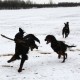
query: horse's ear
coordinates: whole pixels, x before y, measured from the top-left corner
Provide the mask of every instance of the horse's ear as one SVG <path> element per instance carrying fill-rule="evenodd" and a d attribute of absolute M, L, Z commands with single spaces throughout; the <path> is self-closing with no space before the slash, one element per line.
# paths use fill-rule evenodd
<path fill-rule="evenodd" d="M 19 32 L 24 33 L 25 33 L 23 29 L 19 28 Z"/>

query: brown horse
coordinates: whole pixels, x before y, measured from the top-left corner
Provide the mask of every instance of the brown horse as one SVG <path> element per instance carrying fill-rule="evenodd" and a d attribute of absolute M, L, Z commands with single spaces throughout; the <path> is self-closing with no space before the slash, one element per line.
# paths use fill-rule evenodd
<path fill-rule="evenodd" d="M 67 59 L 67 53 L 65 53 L 68 47 L 76 47 L 72 45 L 73 46 L 70 46 L 61 41 L 56 40 L 56 38 L 52 35 L 47 35 L 45 39 L 46 42 L 47 40 L 47 44 L 50 43 L 51 43 L 51 47 L 58 55 L 59 60 L 62 54 L 63 58 L 63 61 L 61 62 L 65 62 L 65 59 Z"/>
<path fill-rule="evenodd" d="M 69 33 L 70 35 L 69 23 L 69 22 L 63 24 L 65 24 L 65 25 L 62 30 L 63 39 L 65 35 L 65 38 L 68 37 Z"/>

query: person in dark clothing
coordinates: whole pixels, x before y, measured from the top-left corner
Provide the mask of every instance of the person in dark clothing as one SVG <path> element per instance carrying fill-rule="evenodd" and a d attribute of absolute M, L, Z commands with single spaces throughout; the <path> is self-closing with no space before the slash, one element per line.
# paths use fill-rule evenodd
<path fill-rule="evenodd" d="M 65 25 L 62 30 L 63 39 L 65 35 L 65 38 L 68 37 L 68 36 L 70 32 L 69 26 L 69 22 L 63 24 L 65 24 Z"/>

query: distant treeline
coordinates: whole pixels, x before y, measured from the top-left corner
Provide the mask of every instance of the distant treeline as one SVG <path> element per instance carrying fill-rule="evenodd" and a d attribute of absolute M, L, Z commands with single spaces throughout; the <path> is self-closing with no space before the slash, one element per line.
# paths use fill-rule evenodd
<path fill-rule="evenodd" d="M 33 3 L 29 1 L 27 2 L 18 0 L 14 0 L 10 1 L 12 0 L 7 1 L 9 0 L 2 1 L 0 0 L 0 9 L 23 9 L 36 7 L 37 8 L 51 7 L 71 7 L 80 6 L 80 3 L 72 3 L 74 2 L 69 3 L 67 2 L 55 4 L 54 3 L 44 4 L 39 4 Z"/>

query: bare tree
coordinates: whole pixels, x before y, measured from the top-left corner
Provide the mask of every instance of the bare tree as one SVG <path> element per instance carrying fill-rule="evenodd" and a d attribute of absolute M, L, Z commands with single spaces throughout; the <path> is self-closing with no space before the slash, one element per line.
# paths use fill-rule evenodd
<path fill-rule="evenodd" d="M 28 0 L 25 2 L 28 4 L 32 4 L 32 1 Z"/>
<path fill-rule="evenodd" d="M 53 1 L 51 0 L 49 2 L 49 4 L 53 4 Z"/>

